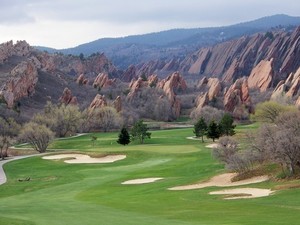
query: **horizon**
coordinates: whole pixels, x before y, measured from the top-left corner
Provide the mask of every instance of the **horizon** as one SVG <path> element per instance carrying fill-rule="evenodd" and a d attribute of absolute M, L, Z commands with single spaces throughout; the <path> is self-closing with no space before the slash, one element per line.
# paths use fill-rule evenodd
<path fill-rule="evenodd" d="M 287 0 L 283 3 L 278 0 L 273 1 L 269 0 L 261 1 L 255 0 L 250 3 L 231 0 L 224 2 L 220 0 L 213 0 L 209 2 L 203 2 L 195 0 L 188 0 L 185 2 L 173 2 L 169 0 L 162 2 L 157 0 L 138 2 L 131 0 L 123 1 L 117 0 L 113 0 L 108 3 L 103 1 L 89 0 L 83 2 L 66 0 L 62 1 L 54 0 L 50 2 L 43 0 L 31 0 L 24 2 L 19 2 L 15 0 L 3 0 L 0 12 L 0 28 L 2 32 L 0 39 L 1 42 L 23 40 L 27 41 L 30 45 L 47 47 L 57 49 L 62 49 L 75 47 L 82 44 L 105 38 L 117 38 L 154 33 L 176 29 L 187 29 L 228 26 L 280 14 L 299 17 L 299 13 L 300 3 L 291 0 Z"/>

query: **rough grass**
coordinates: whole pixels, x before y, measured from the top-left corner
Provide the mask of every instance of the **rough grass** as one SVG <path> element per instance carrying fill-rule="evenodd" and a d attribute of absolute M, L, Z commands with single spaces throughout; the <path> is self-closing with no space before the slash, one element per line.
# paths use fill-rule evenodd
<path fill-rule="evenodd" d="M 10 224 L 15 225 L 23 224 L 50 225 L 82 224 L 95 225 L 103 224 L 124 225 L 168 225 L 172 224 L 179 225 L 254 225 L 299 224 L 300 197 L 299 181 L 284 181 L 270 181 L 258 184 L 248 185 L 246 187 L 277 188 L 277 192 L 269 197 L 253 199 L 233 200 L 223 200 L 223 196 L 214 196 L 207 194 L 211 191 L 221 190 L 223 188 L 211 187 L 197 190 L 183 191 L 170 191 L 166 188 L 180 185 L 189 184 L 208 179 L 212 176 L 224 172 L 223 167 L 211 157 L 211 150 L 205 147 L 208 142 L 203 144 L 199 141 L 185 139 L 193 134 L 191 129 L 175 129 L 177 130 L 152 131 L 152 138 L 143 145 L 134 142 L 128 146 L 121 146 L 116 143 L 117 133 L 103 133 L 95 134 L 98 138 L 93 148 L 89 135 L 79 137 L 67 140 L 57 140 L 50 147 L 54 149 L 64 149 L 92 154 L 122 153 L 127 155 L 127 159 L 110 164 L 67 164 L 62 161 L 44 160 L 40 157 L 34 157 L 8 163 L 4 166 L 8 176 L 8 182 L 0 187 L 0 225 Z M 163 177 L 164 179 L 154 183 L 139 185 L 122 185 L 122 181 L 149 177 Z M 19 182 L 18 179 L 28 177 L 32 179 L 27 182 Z M 284 184 L 295 187 L 289 189 L 281 188 Z M 239 134 L 244 128 L 237 128 Z M 54 152 L 64 152 L 61 150 L 55 150 Z"/>

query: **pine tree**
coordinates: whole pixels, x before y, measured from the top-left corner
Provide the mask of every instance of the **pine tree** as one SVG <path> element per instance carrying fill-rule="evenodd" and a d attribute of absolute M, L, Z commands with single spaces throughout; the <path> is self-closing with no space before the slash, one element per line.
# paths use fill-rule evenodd
<path fill-rule="evenodd" d="M 211 121 L 210 121 L 207 131 L 207 138 L 209 138 L 213 139 L 213 141 L 214 143 L 215 139 L 219 138 L 221 136 L 220 129 L 217 123 L 213 120 Z"/>
<path fill-rule="evenodd" d="M 235 125 L 233 125 L 234 121 L 232 116 L 228 113 L 226 113 L 222 118 L 220 122 L 220 127 L 221 135 L 231 136 L 235 134 L 234 127 L 235 129 Z"/>
<path fill-rule="evenodd" d="M 119 134 L 118 138 L 117 143 L 124 145 L 124 146 L 129 144 L 131 142 L 130 140 L 130 136 L 126 128 L 122 128 Z"/>
<path fill-rule="evenodd" d="M 143 123 L 143 120 L 139 120 L 139 121 L 135 123 L 131 131 L 131 135 L 133 139 L 139 139 L 140 143 L 143 144 L 145 138 L 151 138 L 151 134 L 152 133 L 148 132 L 148 128 L 149 129 L 146 124 Z"/>
<path fill-rule="evenodd" d="M 194 131 L 193 131 L 196 136 L 196 137 L 200 137 L 202 138 L 202 142 L 204 142 L 203 137 L 205 134 L 207 130 L 207 125 L 203 117 L 202 116 L 194 126 Z"/>

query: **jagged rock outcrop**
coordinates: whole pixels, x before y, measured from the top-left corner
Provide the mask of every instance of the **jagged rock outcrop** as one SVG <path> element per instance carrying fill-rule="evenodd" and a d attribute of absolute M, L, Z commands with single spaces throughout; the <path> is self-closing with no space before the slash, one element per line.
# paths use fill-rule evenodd
<path fill-rule="evenodd" d="M 13 44 L 13 41 L 11 41 L 1 44 L 0 45 L 0 63 L 2 63 L 10 57 L 14 55 L 19 56 L 25 56 L 29 55 L 29 54 L 32 49 L 29 44 L 25 41 L 17 41 L 16 44 Z"/>
<path fill-rule="evenodd" d="M 70 89 L 69 88 L 65 88 L 62 95 L 59 99 L 59 102 L 66 105 L 78 105 L 78 102 L 76 97 L 72 95 L 72 93 Z"/>
<path fill-rule="evenodd" d="M 151 73 L 160 71 L 161 72 L 165 72 L 169 68 L 169 72 L 172 72 L 172 68 L 176 68 L 176 70 L 185 73 L 217 77 L 222 81 L 228 83 L 234 82 L 235 80 L 244 76 L 249 76 L 251 72 L 262 60 L 267 61 L 273 60 L 272 70 L 273 69 L 272 85 L 276 86 L 278 81 L 285 79 L 287 75 L 297 70 L 300 65 L 300 26 L 291 33 L 283 30 L 276 30 L 266 33 L 259 33 L 249 36 L 244 36 L 240 38 L 215 45 L 211 47 L 203 47 L 181 60 L 172 60 L 172 67 L 169 67 L 169 61 L 154 62 L 147 63 L 142 66 L 147 68 L 146 72 L 151 71 Z M 162 67 L 161 63 L 165 63 Z"/>
<path fill-rule="evenodd" d="M 199 82 L 197 86 L 199 89 L 203 90 L 207 89 L 208 91 L 208 97 L 210 101 L 214 99 L 215 97 L 219 96 L 222 90 L 222 86 L 220 80 L 217 78 L 211 78 L 203 77 Z"/>
<path fill-rule="evenodd" d="M 271 98 L 273 100 L 279 97 L 283 97 L 283 96 L 291 98 L 299 94 L 300 80 L 300 66 L 299 68 L 295 73 L 291 73 L 286 80 L 281 80 L 276 87 L 273 92 Z"/>
<path fill-rule="evenodd" d="M 140 77 L 136 80 L 132 80 L 129 85 L 129 87 L 130 91 L 128 95 L 128 99 L 131 99 L 135 97 L 137 92 L 142 89 L 146 87 L 156 87 L 158 83 L 159 79 L 158 79 L 157 75 L 152 75 L 148 77 L 147 80 L 144 79 Z"/>
<path fill-rule="evenodd" d="M 107 102 L 105 96 L 103 95 L 97 94 L 94 99 L 91 103 L 89 107 L 89 110 L 93 110 L 99 108 L 107 106 Z"/>
<path fill-rule="evenodd" d="M 239 108 L 243 105 L 246 109 L 251 110 L 251 99 L 249 95 L 249 90 L 248 83 L 246 78 L 240 78 L 232 85 L 230 87 L 225 94 L 224 99 L 224 107 L 226 111 L 233 112 L 238 108 Z"/>
<path fill-rule="evenodd" d="M 137 70 L 135 66 L 134 65 L 130 65 L 127 69 L 122 75 L 121 80 L 125 82 L 131 82 L 131 81 L 136 79 L 138 78 L 137 74 Z"/>
<path fill-rule="evenodd" d="M 80 85 L 87 85 L 89 82 L 87 78 L 85 78 L 84 74 L 80 74 L 76 80 L 76 83 Z"/>
<path fill-rule="evenodd" d="M 116 96 L 118 97 L 113 101 L 113 105 L 117 112 L 123 111 L 122 110 L 122 100 L 120 96 Z"/>
<path fill-rule="evenodd" d="M 28 61 L 23 61 L 14 68 L 10 73 L 10 77 L 8 81 L 0 88 L 0 99 L 2 98 L 6 103 L 8 107 L 8 108 L 12 108 L 14 106 L 15 102 L 22 98 L 30 95 L 34 93 L 34 89 L 36 84 L 38 80 L 38 73 L 36 68 L 32 62 Z"/>
<path fill-rule="evenodd" d="M 157 75 L 152 75 L 148 77 L 148 83 L 149 87 L 156 87 L 158 83 L 159 80 Z"/>
<path fill-rule="evenodd" d="M 184 91 L 185 90 L 187 89 L 187 86 L 185 81 L 178 72 L 176 72 L 171 75 L 167 77 L 167 78 L 160 81 L 157 86 L 162 89 L 168 98 L 171 104 L 172 110 L 175 116 L 178 117 L 179 117 L 181 108 L 180 104 L 180 100 L 176 97 L 175 91 L 180 90 Z"/>
<path fill-rule="evenodd" d="M 202 93 L 197 97 L 196 102 L 196 111 L 200 112 L 199 111 L 205 106 L 208 105 L 209 101 L 208 93 L 206 92 L 207 93 Z"/>
<path fill-rule="evenodd" d="M 252 71 L 248 79 L 248 82 L 249 88 L 259 88 L 261 92 L 263 92 L 267 90 L 271 85 L 273 77 L 273 69 L 272 65 L 273 59 L 269 60 L 271 61 L 262 60 Z"/>
<path fill-rule="evenodd" d="M 95 79 L 93 85 L 94 88 L 98 87 L 99 88 L 107 88 L 115 85 L 116 79 L 109 79 L 109 77 L 107 73 L 100 73 Z"/>

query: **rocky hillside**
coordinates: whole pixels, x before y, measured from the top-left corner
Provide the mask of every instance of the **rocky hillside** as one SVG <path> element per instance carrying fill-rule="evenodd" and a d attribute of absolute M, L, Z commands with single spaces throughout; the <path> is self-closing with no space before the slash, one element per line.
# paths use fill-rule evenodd
<path fill-rule="evenodd" d="M 203 75 L 210 77 L 217 77 L 223 81 L 230 83 L 243 76 L 249 76 L 256 77 L 258 72 L 264 71 L 270 75 L 272 79 L 267 79 L 267 87 L 276 85 L 281 79 L 285 79 L 291 72 L 295 72 L 300 65 L 300 26 L 290 33 L 282 30 L 255 34 L 250 36 L 246 36 L 230 41 L 221 43 L 211 47 L 202 48 L 184 58 L 183 60 L 173 59 L 169 61 L 153 61 L 137 66 L 135 69 L 131 68 L 135 75 L 146 74 L 159 73 L 163 74 L 172 71 L 179 71 L 185 74 Z M 128 73 L 127 76 L 135 77 Z M 250 86 L 255 86 L 252 82 Z"/>
<path fill-rule="evenodd" d="M 88 55 L 97 52 L 103 52 L 112 60 L 114 64 L 123 69 L 127 68 L 130 64 L 138 64 L 142 62 L 158 59 L 170 59 L 174 56 L 180 58 L 184 57 L 187 52 L 191 52 L 195 49 L 203 46 L 214 45 L 218 43 L 245 35 L 250 35 L 259 32 L 266 31 L 279 26 L 287 28 L 300 25 L 300 17 L 293 17 L 285 15 L 276 15 L 262 18 L 256 20 L 223 27 L 184 29 L 177 29 L 141 35 L 135 35 L 119 38 L 105 38 L 93 41 L 89 43 L 83 44 L 73 48 L 59 50 L 39 47 L 39 49 L 46 50 L 50 52 L 61 52 L 65 54 L 73 54 L 78 55 L 81 53 Z"/>

